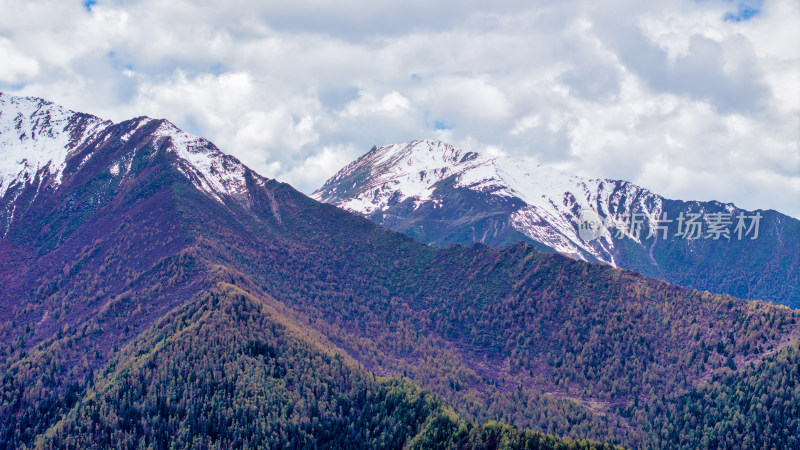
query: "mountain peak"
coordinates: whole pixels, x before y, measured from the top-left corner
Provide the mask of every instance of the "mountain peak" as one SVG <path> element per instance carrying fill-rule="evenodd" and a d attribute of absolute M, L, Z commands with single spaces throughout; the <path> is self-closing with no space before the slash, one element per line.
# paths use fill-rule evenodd
<path fill-rule="evenodd" d="M 488 163 L 491 159 L 474 152 L 464 151 L 437 139 L 429 139 L 374 147 L 366 154 L 341 170 L 321 188 L 312 194 L 312 198 L 331 203 L 347 198 L 353 199 L 343 208 L 359 213 L 368 214 L 374 211 L 387 208 L 391 205 L 407 198 L 415 198 L 421 201 L 429 199 L 435 184 L 444 179 L 479 165 Z"/>
<path fill-rule="evenodd" d="M 208 140 L 184 132 L 167 120 L 142 116 L 116 124 L 87 114 L 78 113 L 36 97 L 18 97 L 0 93 L 0 200 L 14 186 L 21 187 L 36 183 L 39 189 L 45 186 L 58 187 L 61 183 L 67 163 L 80 154 L 81 159 L 74 164 L 78 171 L 97 153 L 107 148 L 115 154 L 107 169 L 114 177 L 126 177 L 130 171 L 132 162 L 144 144 L 174 153 L 178 156 L 176 167 L 198 188 L 219 202 L 224 203 L 222 196 L 240 197 L 246 190 L 245 173 L 247 168 L 234 157 L 225 154 Z M 255 176 L 256 182 L 263 183 L 265 179 Z"/>
<path fill-rule="evenodd" d="M 461 150 L 446 142 L 436 139 L 427 139 L 423 140 L 416 140 L 406 143 L 388 145 L 380 147 L 375 147 L 366 155 L 374 154 L 373 164 L 377 164 L 390 162 L 394 164 L 403 163 L 410 165 L 421 166 L 439 165 L 443 163 L 456 165 L 473 159 L 479 156 L 478 153 Z"/>
<path fill-rule="evenodd" d="M 0 93 L 0 197 L 1 199 L 12 184 L 30 182 L 41 171 L 51 177 L 53 184 L 58 185 L 61 181 L 61 177 L 68 155 L 83 142 L 111 124 L 91 115 L 80 114 L 39 98 L 29 97 L 18 97 Z"/>
<path fill-rule="evenodd" d="M 407 143 L 377 147 L 343 169 L 322 186 L 312 197 L 384 223 L 402 223 L 402 227 L 421 227 L 420 222 L 412 218 L 427 210 L 441 207 L 445 198 L 458 192 L 484 198 L 494 213 L 484 212 L 475 220 L 484 221 L 486 217 L 499 216 L 499 207 L 509 218 L 500 228 L 516 230 L 523 235 L 558 252 L 579 258 L 605 262 L 615 266 L 612 235 L 608 231 L 590 244 L 580 237 L 579 225 L 583 211 L 590 211 L 602 217 L 608 217 L 612 213 L 637 211 L 643 213 L 647 222 L 654 222 L 661 212 L 661 198 L 629 182 L 578 177 L 538 164 L 532 160 L 465 151 L 438 140 L 422 140 Z M 466 210 L 449 217 L 437 218 L 440 223 L 451 222 L 455 228 L 446 233 L 479 233 L 465 241 L 493 242 L 497 238 L 499 243 L 512 238 L 503 232 L 484 230 L 479 232 L 465 219 L 475 212 L 465 205 Z M 466 205 L 474 200 L 454 202 Z M 452 243 L 447 237 L 442 243 Z M 473 227 L 457 231 L 465 226 Z"/>
<path fill-rule="evenodd" d="M 177 168 L 192 180 L 196 187 L 207 193 L 218 201 L 224 203 L 219 194 L 224 194 L 234 197 L 240 196 L 246 192 L 245 173 L 247 169 L 238 159 L 224 153 L 208 140 L 184 132 L 167 120 L 163 120 L 153 134 L 157 139 L 168 139 L 170 144 L 167 150 L 175 152 L 183 163 Z"/>
<path fill-rule="evenodd" d="M 556 252 L 578 259 L 605 263 L 694 288 L 746 298 L 765 298 L 795 307 L 798 303 L 798 283 L 784 280 L 795 280 L 797 252 L 792 250 L 800 225 L 798 221 L 773 211 L 745 211 L 731 204 L 666 199 L 628 181 L 573 176 L 528 159 L 464 152 L 438 140 L 426 140 L 375 148 L 337 173 L 313 197 L 369 219 L 378 224 L 436 246 L 484 244 L 498 248 L 524 240 L 542 251 Z M 747 228 L 754 231 L 750 237 L 742 235 Z M 761 274 L 768 266 L 769 278 Z"/>

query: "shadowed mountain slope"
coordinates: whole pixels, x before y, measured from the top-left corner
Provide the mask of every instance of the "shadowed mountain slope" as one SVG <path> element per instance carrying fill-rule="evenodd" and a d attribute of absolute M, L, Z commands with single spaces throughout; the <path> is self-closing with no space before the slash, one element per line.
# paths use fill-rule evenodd
<path fill-rule="evenodd" d="M 577 259 L 603 263 L 632 270 L 679 285 L 745 298 L 766 300 L 796 308 L 800 306 L 800 221 L 772 210 L 746 211 L 729 203 L 668 200 L 627 181 L 576 177 L 523 159 L 496 157 L 460 150 L 436 139 L 374 148 L 329 179 L 312 197 L 370 219 L 383 226 L 436 246 L 484 244 L 499 247 L 523 241 L 543 251 L 562 253 Z"/>
<path fill-rule="evenodd" d="M 456 446 L 495 446 L 504 439 L 522 446 L 597 445 L 564 441 L 486 421 L 497 420 L 542 432 L 637 446 L 660 438 L 654 424 L 677 420 L 667 414 L 700 388 L 720 392 L 712 380 L 748 373 L 765 358 L 782 358 L 798 339 L 797 314 L 787 308 L 679 288 L 631 272 L 540 252 L 525 243 L 497 250 L 482 245 L 436 249 L 300 194 L 288 185 L 260 177 L 206 141 L 183 134 L 168 122 L 142 118 L 111 125 L 72 147 L 61 164 L 40 164 L 35 172 L 13 178 L 0 202 L 12 217 L 0 242 L 0 319 L 0 368 L 3 374 L 0 439 L 3 445 L 82 446 L 89 439 L 110 446 L 127 446 L 143 438 L 157 447 L 186 442 L 213 445 L 284 442 L 299 446 L 347 440 L 391 447 L 440 443 Z M 779 393 L 756 373 L 745 381 L 771 395 Z M 701 430 L 668 444 L 694 445 L 706 437 Z M 793 431 L 788 422 L 773 427 L 775 440 Z M 46 116 L 52 105 L 29 98 L 40 107 L 30 117 Z M 777 389 L 796 389 L 795 379 L 783 379 Z"/>

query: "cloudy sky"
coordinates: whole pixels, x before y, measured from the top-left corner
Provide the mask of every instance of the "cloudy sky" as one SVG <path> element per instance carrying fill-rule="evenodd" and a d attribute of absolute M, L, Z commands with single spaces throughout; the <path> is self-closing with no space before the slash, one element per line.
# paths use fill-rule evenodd
<path fill-rule="evenodd" d="M 118 121 L 141 115 L 168 119 L 186 131 L 206 137 L 264 175 L 288 182 L 309 194 L 341 167 L 373 146 L 436 137 L 470 150 L 521 156 L 579 175 L 630 180 L 670 198 L 729 201 L 750 209 L 773 208 L 800 218 L 800 3 L 796 0 L 735 1 L 705 0 L 643 2 L 638 0 L 568 1 L 465 0 L 451 1 L 272 0 L 268 1 L 34 1 L 0 0 L 0 92 L 43 97 L 73 109 Z"/>

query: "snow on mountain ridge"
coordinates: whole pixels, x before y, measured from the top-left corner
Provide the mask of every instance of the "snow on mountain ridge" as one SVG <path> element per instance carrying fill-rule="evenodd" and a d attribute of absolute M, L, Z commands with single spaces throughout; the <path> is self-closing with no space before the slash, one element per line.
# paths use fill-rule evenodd
<path fill-rule="evenodd" d="M 390 202 L 401 201 L 406 198 L 412 197 L 422 201 L 430 199 L 434 183 L 457 173 L 453 168 L 458 168 L 462 171 L 486 163 L 486 159 L 475 153 L 462 151 L 438 140 L 423 140 L 374 148 L 368 153 L 344 168 L 326 184 L 332 185 L 356 172 L 368 170 L 371 176 L 358 189 L 365 192 L 373 190 L 371 199 L 367 201 L 363 198 L 353 197 L 345 209 L 368 214 L 375 210 L 387 207 Z M 311 197 L 320 199 L 315 192 Z"/>
<path fill-rule="evenodd" d="M 207 193 L 221 203 L 224 203 L 218 194 L 226 194 L 232 196 L 237 196 L 246 193 L 245 168 L 237 159 L 222 152 L 210 141 L 184 132 L 165 119 L 154 133 L 157 138 L 169 138 L 172 144 L 171 149 L 176 152 L 180 159 L 187 163 L 184 168 L 179 167 L 182 173 L 192 180 L 196 187 Z M 194 176 L 189 176 L 184 170 L 190 171 Z"/>
<path fill-rule="evenodd" d="M 0 200 L 12 185 L 33 182 L 37 174 L 43 171 L 39 183 L 43 184 L 49 174 L 49 182 L 56 187 L 61 184 L 64 169 L 73 152 L 97 137 L 104 139 L 98 145 L 104 143 L 115 134 L 106 131 L 116 124 L 90 115 L 78 113 L 41 99 L 32 97 L 18 97 L 0 93 Z M 171 144 L 167 151 L 174 151 L 179 159 L 178 169 L 192 180 L 193 184 L 219 202 L 224 203 L 220 195 L 239 196 L 246 192 L 245 167 L 237 159 L 222 152 L 209 141 L 184 132 L 168 121 L 140 117 L 127 122 L 128 129 L 117 139 L 125 144 L 143 128 L 156 121 L 160 122 L 153 135 L 145 136 L 156 141 L 168 139 Z M 116 162 L 108 169 L 113 176 L 124 176 L 129 173 L 136 150 L 131 154 Z M 83 157 L 77 167 L 82 168 L 92 157 L 93 153 Z"/>
<path fill-rule="evenodd" d="M 646 222 L 654 223 L 661 213 L 661 198 L 644 189 L 627 182 L 586 178 L 570 175 L 525 159 L 486 155 L 457 149 L 450 145 L 437 140 L 424 140 L 375 148 L 343 169 L 311 196 L 358 214 L 366 216 L 383 211 L 407 199 L 412 199 L 416 208 L 428 201 L 436 202 L 437 183 L 449 177 L 454 177 L 452 186 L 490 194 L 494 196 L 520 199 L 525 205 L 512 214 L 510 220 L 513 227 L 534 240 L 541 242 L 559 252 L 580 257 L 585 252 L 604 262 L 615 264 L 612 252 L 614 241 L 609 230 L 589 244 L 580 237 L 579 228 L 584 210 L 592 211 L 621 231 L 626 227 L 618 215 L 619 211 L 642 213 Z M 641 237 L 627 236 L 641 245 Z"/>
<path fill-rule="evenodd" d="M 475 188 L 484 185 L 483 189 L 492 190 L 497 194 L 520 198 L 528 205 L 512 215 L 511 221 L 525 234 L 532 238 L 545 241 L 558 252 L 573 254 L 581 248 L 603 261 L 614 264 L 610 251 L 614 245 L 608 230 L 596 241 L 599 248 L 588 246 L 580 236 L 576 224 L 582 221 L 581 211 L 593 211 L 613 224 L 616 229 L 624 231 L 626 227 L 618 216 L 618 211 L 636 212 L 644 215 L 643 219 L 653 225 L 661 213 L 661 198 L 631 183 L 605 179 L 586 178 L 568 174 L 522 159 L 498 157 L 492 160 L 497 176 L 478 180 L 470 180 L 471 173 L 464 173 L 459 182 L 459 186 Z M 641 243 L 641 237 L 628 235 L 630 239 Z M 550 228 L 556 228 L 559 233 L 553 234 Z"/>
<path fill-rule="evenodd" d="M 0 93 L 0 199 L 11 185 L 32 180 L 40 170 L 46 170 L 52 176 L 54 185 L 60 185 L 61 175 L 70 151 L 86 140 L 111 124 L 93 116 L 84 116 L 89 122 L 80 136 L 74 136 L 70 127 L 77 113 L 41 99 L 29 97 L 15 97 Z"/>

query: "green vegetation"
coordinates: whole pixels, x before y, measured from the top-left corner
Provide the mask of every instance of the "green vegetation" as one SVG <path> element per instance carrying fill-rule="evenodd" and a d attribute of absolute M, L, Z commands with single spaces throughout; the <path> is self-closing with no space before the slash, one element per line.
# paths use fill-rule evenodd
<path fill-rule="evenodd" d="M 657 447 L 671 446 L 717 448 L 800 448 L 800 344 L 796 343 L 766 360 L 763 364 L 750 365 L 740 372 L 728 372 L 714 378 L 711 382 L 686 394 L 669 399 L 663 409 L 648 410 L 649 416 L 643 421 L 652 435 L 651 444 Z"/>
<path fill-rule="evenodd" d="M 127 142 L 142 152 L 134 174 L 84 216 L 62 220 L 53 214 L 72 195 L 81 202 L 94 197 L 89 177 L 78 183 L 67 176 L 59 198 L 44 195 L 15 219 L 15 227 L 0 246 L 0 447 L 176 447 L 315 446 L 494 448 L 594 448 L 605 442 L 633 447 L 692 447 L 758 439 L 780 446 L 793 444 L 798 386 L 795 343 L 799 335 L 798 312 L 782 307 L 678 288 L 625 271 L 541 253 L 522 243 L 498 250 L 482 246 L 436 249 L 304 197 L 288 186 L 246 173 L 250 194 L 222 205 L 199 190 L 172 165 L 171 154 L 132 141 Z"/>
<path fill-rule="evenodd" d="M 798 332 L 797 313 L 787 308 L 686 290 L 629 272 L 540 253 L 523 244 L 496 250 L 481 246 L 440 249 L 421 247 L 403 236 L 377 229 L 360 219 L 335 216 L 340 212 L 284 194 L 286 189 L 277 184 L 274 195 L 282 209 L 282 223 L 272 222 L 273 212 L 265 208 L 262 224 L 244 223 L 251 230 L 235 234 L 222 217 L 203 228 L 203 255 L 237 270 L 248 282 L 283 302 L 299 316 L 369 368 L 408 377 L 445 398 L 460 411 L 479 421 L 497 419 L 550 433 L 637 446 L 648 436 L 640 420 L 647 408 L 676 393 L 687 392 L 716 373 L 732 369 L 788 344 Z M 326 225 L 320 228 L 295 217 L 311 217 Z"/>
<path fill-rule="evenodd" d="M 528 430 L 522 431 L 509 425 L 494 421 L 478 426 L 472 426 L 466 423 L 449 410 L 441 410 L 428 421 L 423 429 L 406 447 L 412 449 L 442 449 L 547 449 L 615 449 L 620 448 L 607 444 L 602 444 L 588 440 L 576 441 L 569 439 L 562 439 L 549 435 Z"/>
<path fill-rule="evenodd" d="M 38 448 L 181 448 L 188 447 L 217 448 L 261 447 L 274 448 L 400 448 L 406 445 L 415 448 L 494 448 L 567 449 L 611 448 L 591 441 L 576 442 L 496 423 L 475 426 L 444 406 L 437 397 L 404 381 L 378 378 L 324 343 L 324 338 L 310 331 L 303 330 L 262 301 L 233 286 L 221 284 L 214 291 L 173 312 L 125 349 L 91 382 L 92 386 L 49 430 L 38 433 L 35 440 L 5 440 L 3 447 L 32 443 Z"/>
<path fill-rule="evenodd" d="M 37 443 L 46 446 L 81 448 L 92 446 L 135 449 L 142 443 L 160 448 L 192 446 L 229 448 L 234 447 L 268 447 L 325 445 L 342 448 L 353 442 L 365 447 L 399 448 L 441 404 L 431 396 L 397 382 L 382 382 L 343 358 L 302 341 L 284 326 L 273 320 L 268 308 L 232 290 L 224 294 L 210 294 L 156 327 L 157 332 L 126 350 L 115 370 L 97 383 L 95 390 L 78 403 L 69 414 Z"/>

